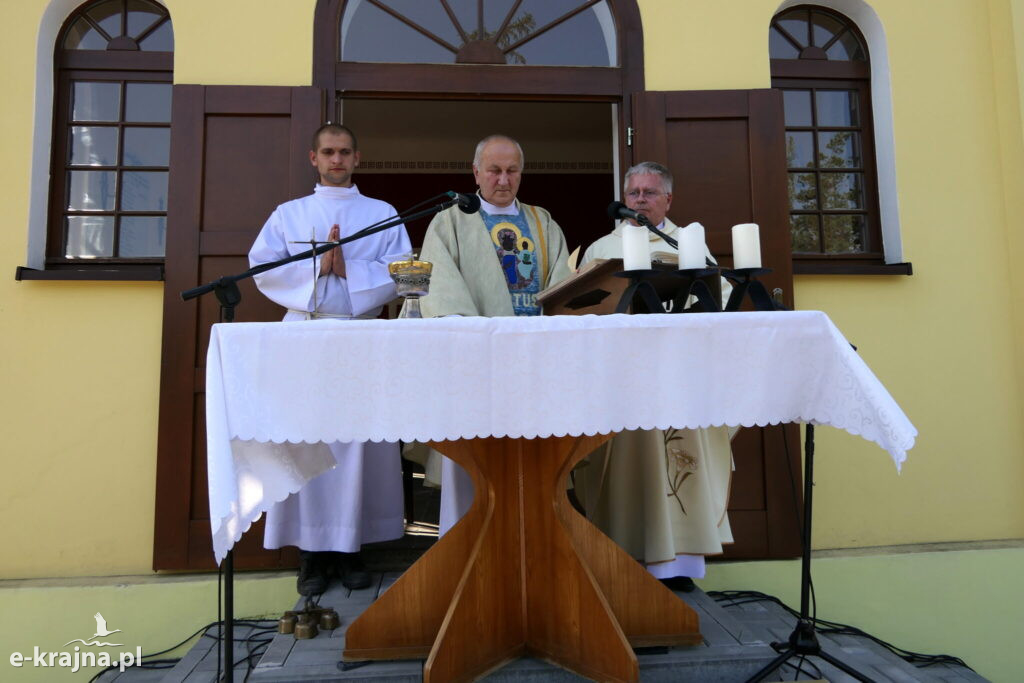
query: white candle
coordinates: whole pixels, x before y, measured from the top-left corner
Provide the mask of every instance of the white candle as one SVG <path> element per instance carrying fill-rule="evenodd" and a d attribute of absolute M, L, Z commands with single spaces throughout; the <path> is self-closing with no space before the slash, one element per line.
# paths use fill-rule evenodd
<path fill-rule="evenodd" d="M 698 222 L 693 222 L 680 230 L 678 242 L 679 248 L 679 269 L 701 269 L 706 266 L 705 251 L 705 227 Z"/>
<path fill-rule="evenodd" d="M 622 229 L 622 246 L 624 270 L 651 270 L 651 260 L 650 256 L 648 232 L 646 227 L 623 224 Z"/>
<path fill-rule="evenodd" d="M 759 236 L 759 229 L 757 224 L 748 223 L 732 226 L 733 260 L 733 269 L 754 268 L 761 268 L 761 260 Z"/>

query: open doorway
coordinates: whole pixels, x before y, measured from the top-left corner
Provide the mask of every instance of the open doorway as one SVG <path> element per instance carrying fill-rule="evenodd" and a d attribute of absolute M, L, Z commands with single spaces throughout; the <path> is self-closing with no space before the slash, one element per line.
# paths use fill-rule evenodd
<path fill-rule="evenodd" d="M 389 202 L 401 211 L 443 191 L 474 192 L 472 159 L 477 141 L 491 134 L 502 133 L 517 139 L 524 149 L 525 165 L 519 200 L 546 208 L 563 230 L 570 251 L 581 245 L 583 249 L 613 228 L 606 214 L 606 206 L 617 197 L 615 180 L 618 176 L 616 105 L 608 103 L 371 99 L 347 98 L 339 102 L 337 119 L 353 129 L 359 138 L 361 161 L 355 180 L 363 194 Z M 424 219 L 406 224 L 414 248 L 420 247 L 430 219 Z"/>

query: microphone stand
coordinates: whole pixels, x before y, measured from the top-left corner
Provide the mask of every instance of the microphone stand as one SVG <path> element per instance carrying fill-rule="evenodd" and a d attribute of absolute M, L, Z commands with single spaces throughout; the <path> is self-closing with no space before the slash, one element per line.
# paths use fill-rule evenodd
<path fill-rule="evenodd" d="M 311 258 L 346 244 L 409 221 L 432 215 L 459 203 L 459 198 L 448 193 L 432 198 L 448 197 L 448 200 L 409 215 L 399 214 L 393 218 L 371 225 L 337 241 L 322 243 L 308 250 L 274 261 L 264 263 L 238 274 L 225 276 L 204 285 L 183 291 L 180 296 L 185 301 L 213 292 L 220 303 L 220 322 L 234 322 L 235 307 L 241 302 L 241 293 L 237 285 L 238 282 L 289 263 Z M 227 683 L 234 683 L 233 633 L 234 629 L 233 602 L 233 584 L 234 572 L 233 549 L 228 549 L 221 566 L 225 580 L 224 601 L 223 650 L 225 661 L 223 680 Z"/>
<path fill-rule="evenodd" d="M 317 256 L 340 246 L 406 222 L 431 215 L 456 204 L 458 200 L 452 199 L 406 216 L 399 215 L 380 224 L 374 224 L 340 240 L 322 243 L 311 249 L 277 260 L 255 266 L 241 273 L 225 276 L 206 284 L 181 292 L 180 297 L 186 301 L 208 293 L 213 292 L 221 303 L 222 322 L 232 322 L 234 318 L 233 308 L 242 300 L 237 287 L 237 282 L 290 263 Z"/>
<path fill-rule="evenodd" d="M 746 683 L 758 683 L 765 680 L 770 674 L 792 658 L 813 656 L 822 660 L 859 681 L 866 683 L 874 683 L 874 680 L 823 650 L 817 637 L 815 622 L 809 611 L 811 578 L 811 546 L 814 449 L 814 423 L 806 422 L 805 430 L 803 522 L 801 532 L 802 552 L 801 557 L 800 612 L 796 626 L 786 642 L 777 642 L 770 645 L 780 654 L 746 681 Z"/>

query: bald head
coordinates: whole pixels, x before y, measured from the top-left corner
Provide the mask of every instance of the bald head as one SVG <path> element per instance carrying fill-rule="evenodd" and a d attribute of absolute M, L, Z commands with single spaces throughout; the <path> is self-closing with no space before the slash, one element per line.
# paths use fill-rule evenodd
<path fill-rule="evenodd" d="M 521 147 L 514 139 L 503 135 L 494 135 L 486 137 L 477 145 L 473 165 L 474 176 L 482 197 L 485 201 L 500 207 L 510 206 L 515 200 L 521 180 L 524 157 Z"/>
<path fill-rule="evenodd" d="M 483 151 L 491 142 L 503 142 L 513 144 L 518 151 L 520 167 L 525 164 L 525 158 L 520 144 L 514 139 L 505 135 L 499 134 L 493 134 L 481 140 L 477 145 L 475 149 L 473 164 L 474 168 L 479 166 L 482 157 Z"/>

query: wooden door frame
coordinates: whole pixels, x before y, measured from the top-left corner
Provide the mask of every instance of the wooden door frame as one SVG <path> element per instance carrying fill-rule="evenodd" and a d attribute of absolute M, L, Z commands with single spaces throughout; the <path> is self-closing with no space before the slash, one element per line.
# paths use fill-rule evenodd
<path fill-rule="evenodd" d="M 607 102 L 619 104 L 619 158 L 627 168 L 632 157 L 625 132 L 632 126 L 631 95 L 644 90 L 643 35 L 641 17 L 636 0 L 606 0 L 615 19 L 619 67 L 601 67 L 459 64 L 358 63 L 338 61 L 340 21 L 347 0 L 318 0 L 314 14 L 313 63 L 312 84 L 336 95 L 405 99 L 471 99 L 570 102 Z"/>

